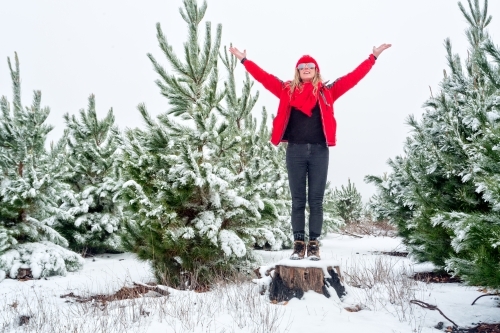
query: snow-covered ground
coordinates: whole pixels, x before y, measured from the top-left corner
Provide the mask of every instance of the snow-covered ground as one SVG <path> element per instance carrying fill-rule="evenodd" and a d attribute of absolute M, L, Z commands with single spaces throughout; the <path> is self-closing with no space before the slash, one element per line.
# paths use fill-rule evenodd
<path fill-rule="evenodd" d="M 61 296 L 71 293 L 82 296 L 113 293 L 125 286 L 131 286 L 133 282 L 144 283 L 154 281 L 147 263 L 136 260 L 133 254 L 105 255 L 87 259 L 83 270 L 62 277 L 51 277 L 47 279 L 22 281 L 7 279 L 0 283 L 0 332 L 226 332 L 369 332 L 373 333 L 402 332 L 439 332 L 434 326 L 443 321 L 445 328 L 452 324 L 436 311 L 431 311 L 409 303 L 413 298 L 436 306 L 449 318 L 462 327 L 469 327 L 481 322 L 500 322 L 498 300 L 494 297 L 482 297 L 471 307 L 472 300 L 483 294 L 475 287 L 468 287 L 457 283 L 445 284 L 425 284 L 406 277 L 414 272 L 430 270 L 431 265 L 413 265 L 408 258 L 379 255 L 378 251 L 405 251 L 399 238 L 365 236 L 361 239 L 335 234 L 329 234 L 322 240 L 321 253 L 324 262 L 340 262 L 346 280 L 351 284 L 346 286 L 348 294 L 341 300 L 336 297 L 327 298 L 314 292 L 307 292 L 301 300 L 293 299 L 287 303 L 271 304 L 267 295 L 261 295 L 257 284 L 248 282 L 232 283 L 214 287 L 212 291 L 204 293 L 168 289 L 171 296 L 159 297 L 152 292 L 146 297 L 105 303 L 95 302 L 78 303 L 74 298 Z M 288 257 L 290 251 L 269 252 L 261 251 L 265 265 L 270 266 Z M 347 312 L 346 307 L 361 308 L 358 312 Z"/>

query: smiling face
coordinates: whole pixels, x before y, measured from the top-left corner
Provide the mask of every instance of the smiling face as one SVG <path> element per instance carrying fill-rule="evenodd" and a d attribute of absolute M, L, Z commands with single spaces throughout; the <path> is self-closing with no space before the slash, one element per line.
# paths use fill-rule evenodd
<path fill-rule="evenodd" d="M 300 63 L 297 67 L 298 73 L 299 71 L 300 78 L 302 82 L 311 82 L 315 76 L 316 74 L 316 68 L 314 63 Z"/>

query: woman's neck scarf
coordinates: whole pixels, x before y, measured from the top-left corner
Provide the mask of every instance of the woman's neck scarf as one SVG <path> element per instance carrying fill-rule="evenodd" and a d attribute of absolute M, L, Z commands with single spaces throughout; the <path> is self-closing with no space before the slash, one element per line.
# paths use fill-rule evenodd
<path fill-rule="evenodd" d="M 314 85 L 310 82 L 303 82 L 300 87 L 296 87 L 292 95 L 291 96 L 290 105 L 295 108 L 301 111 L 310 117 L 312 115 L 312 111 L 316 104 L 318 100 L 318 95 L 321 87 L 321 83 L 318 83 L 318 88 L 316 94 L 314 94 Z"/>

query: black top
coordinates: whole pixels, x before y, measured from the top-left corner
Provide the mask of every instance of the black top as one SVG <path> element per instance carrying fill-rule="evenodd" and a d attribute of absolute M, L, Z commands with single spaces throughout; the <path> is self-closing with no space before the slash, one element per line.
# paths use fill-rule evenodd
<path fill-rule="evenodd" d="M 289 120 L 284 134 L 283 139 L 291 143 L 304 144 L 308 143 L 313 144 L 317 144 L 326 143 L 326 140 L 323 128 L 319 105 L 317 102 L 314 108 L 313 107 L 311 118 L 304 113 L 296 108 L 292 107 Z"/>

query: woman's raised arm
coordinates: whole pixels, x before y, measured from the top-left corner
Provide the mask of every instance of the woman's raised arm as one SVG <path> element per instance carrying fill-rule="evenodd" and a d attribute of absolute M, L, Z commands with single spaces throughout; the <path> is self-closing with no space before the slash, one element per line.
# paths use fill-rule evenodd
<path fill-rule="evenodd" d="M 383 44 L 378 47 L 373 47 L 373 51 L 366 60 L 361 63 L 355 70 L 344 76 L 336 80 L 331 86 L 330 90 L 332 95 L 333 101 L 337 100 L 341 96 L 356 85 L 370 70 L 375 62 L 382 52 L 391 46 L 391 44 Z"/>
<path fill-rule="evenodd" d="M 283 82 L 275 76 L 268 73 L 262 69 L 251 60 L 246 59 L 246 49 L 242 52 L 236 48 L 231 46 L 228 51 L 235 56 L 238 60 L 242 61 L 245 68 L 252 76 L 256 80 L 261 83 L 264 87 L 272 93 L 279 98 L 281 94 L 283 87 Z"/>

